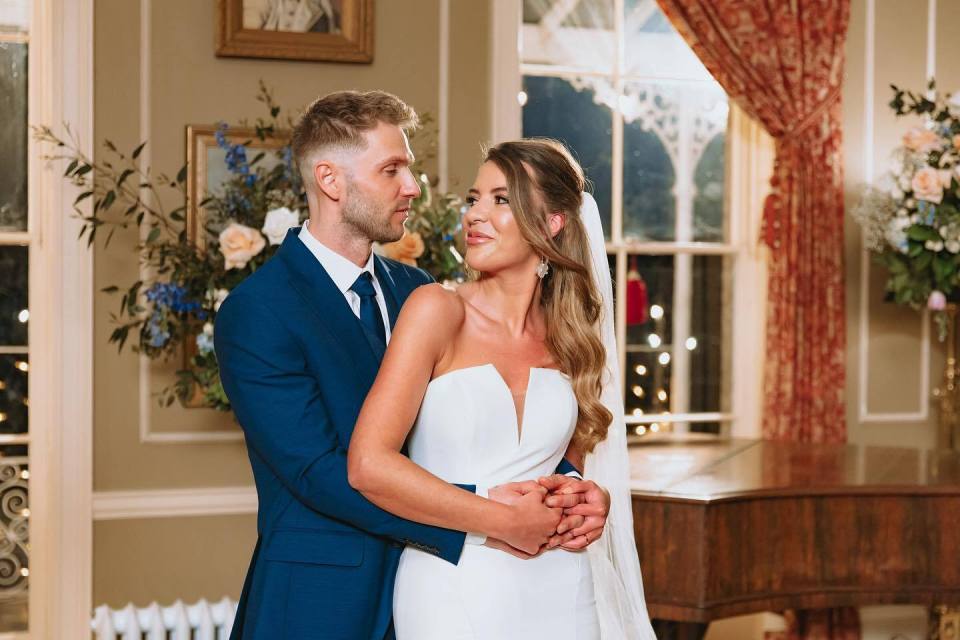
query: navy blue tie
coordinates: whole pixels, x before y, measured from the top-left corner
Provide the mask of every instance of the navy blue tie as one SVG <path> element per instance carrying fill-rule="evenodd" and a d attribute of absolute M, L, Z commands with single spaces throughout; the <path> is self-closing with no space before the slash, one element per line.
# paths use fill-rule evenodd
<path fill-rule="evenodd" d="M 386 336 L 383 318 L 379 305 L 376 299 L 376 290 L 373 284 L 373 279 L 370 272 L 364 270 L 350 288 L 360 297 L 360 319 L 367 329 L 380 338 L 382 343 L 386 345 Z"/>

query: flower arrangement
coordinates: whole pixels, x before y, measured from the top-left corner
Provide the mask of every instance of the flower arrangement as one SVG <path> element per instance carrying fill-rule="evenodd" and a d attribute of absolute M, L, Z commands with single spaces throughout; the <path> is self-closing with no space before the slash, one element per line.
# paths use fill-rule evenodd
<path fill-rule="evenodd" d="M 902 144 L 894 150 L 890 169 L 884 176 L 879 187 L 868 187 L 852 214 L 864 230 L 865 245 L 888 270 L 887 290 L 895 302 L 919 309 L 925 306 L 933 310 L 941 342 L 947 334 L 946 301 L 960 299 L 960 91 L 947 95 L 938 92 L 932 79 L 925 96 L 891 86 L 894 96 L 889 105 L 898 116 L 914 114 L 924 117 L 924 124 L 910 129 L 903 135 Z"/>
<path fill-rule="evenodd" d="M 221 191 L 206 194 L 199 204 L 205 212 L 201 243 L 188 235 L 185 204 L 167 210 L 162 199 L 172 194 L 180 204 L 185 202 L 188 166 L 184 165 L 174 177 L 143 167 L 138 160 L 146 142 L 126 154 L 106 139 L 104 157 L 96 161 L 83 153 L 68 126 L 62 138 L 46 126 L 34 127 L 34 138 L 57 149 L 45 158 L 68 162 L 64 177 L 82 189 L 73 206 L 83 221 L 81 235 L 90 247 L 102 229 L 107 230 L 105 249 L 118 229 L 139 228 L 141 240 L 137 247 L 145 276 L 122 290 L 114 284 L 101 290 L 109 294 L 122 294 L 118 312 L 110 314 L 115 327 L 109 339 L 121 352 L 133 334 L 131 349 L 155 360 L 184 359 L 174 383 L 160 392 L 160 405 L 169 406 L 176 400 L 187 406 L 201 406 L 229 412 L 230 404 L 221 385 L 213 344 L 214 318 L 230 291 L 274 255 L 289 229 L 301 223 L 307 214 L 305 193 L 288 144 L 279 148 L 269 168 L 263 151 L 250 158 L 247 147 L 253 140 L 233 144 L 225 137 L 230 127 L 221 123 L 216 134 L 217 144 L 224 149 L 229 177 Z M 460 224 L 462 203 L 455 195 L 434 193 L 434 186 L 425 173 L 416 168 L 423 195 L 412 203 L 407 235 L 399 241 L 379 248 L 380 252 L 425 269 L 439 280 L 462 279 L 464 271 L 457 247 L 461 243 Z M 255 120 L 256 136 L 262 141 L 292 127 L 292 117 L 281 119 L 281 110 L 262 81 L 256 99 L 266 107 L 268 115 Z M 84 213 L 78 205 L 91 198 L 92 213 Z"/>

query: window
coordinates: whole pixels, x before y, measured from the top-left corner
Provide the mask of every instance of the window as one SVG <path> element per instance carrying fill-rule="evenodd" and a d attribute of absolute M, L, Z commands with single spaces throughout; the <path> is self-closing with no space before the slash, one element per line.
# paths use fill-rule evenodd
<path fill-rule="evenodd" d="M 27 630 L 29 567 L 28 447 L 30 442 L 28 388 L 29 366 L 28 331 L 28 272 L 30 245 L 27 210 L 27 123 L 28 85 L 27 70 L 31 5 L 30 0 L 5 0 L 0 3 L 0 113 L 4 114 L 0 122 L 0 187 L 0 541 L 0 633 Z"/>
<path fill-rule="evenodd" d="M 732 419 L 732 276 L 739 249 L 735 229 L 725 208 L 725 166 L 728 105 L 726 96 L 652 0 L 524 0 L 521 20 L 519 66 L 522 84 L 517 95 L 523 136 L 546 136 L 562 140 L 578 158 L 591 181 L 607 233 L 609 261 L 615 278 L 616 322 L 628 423 L 635 434 L 705 432 L 724 432 Z"/>

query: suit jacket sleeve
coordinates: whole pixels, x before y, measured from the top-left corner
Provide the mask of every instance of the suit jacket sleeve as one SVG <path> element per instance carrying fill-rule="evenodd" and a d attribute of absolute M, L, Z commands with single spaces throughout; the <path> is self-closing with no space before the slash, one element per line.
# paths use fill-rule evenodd
<path fill-rule="evenodd" d="M 417 523 L 397 517 L 371 503 L 347 483 L 347 451 L 340 443 L 312 374 L 308 372 L 302 350 L 296 339 L 265 304 L 257 300 L 233 294 L 225 300 L 217 316 L 215 331 L 215 349 L 219 364 L 221 381 L 250 447 L 260 456 L 291 493 L 310 508 L 374 534 L 388 537 L 426 549 L 455 564 L 461 553 L 465 536 L 462 532 Z"/>

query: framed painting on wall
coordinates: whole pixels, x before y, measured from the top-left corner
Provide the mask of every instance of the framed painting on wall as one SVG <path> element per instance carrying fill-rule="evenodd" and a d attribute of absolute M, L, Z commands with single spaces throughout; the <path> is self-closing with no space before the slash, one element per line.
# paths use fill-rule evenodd
<path fill-rule="evenodd" d="M 218 0 L 218 27 L 216 52 L 217 56 L 340 62 L 369 63 L 373 61 L 373 0 Z"/>
<path fill-rule="evenodd" d="M 219 145 L 216 139 L 217 125 L 187 125 L 187 194 L 186 227 L 189 240 L 201 248 L 205 246 L 206 236 L 202 231 L 206 222 L 202 203 L 207 196 L 220 193 L 224 185 L 231 175 L 227 167 L 226 150 Z M 245 144 L 251 159 L 260 152 L 266 152 L 256 165 L 269 170 L 281 161 L 275 152 L 288 144 L 290 131 L 277 131 L 274 136 L 261 140 L 253 128 L 230 128 L 223 134 L 230 144 Z"/>

